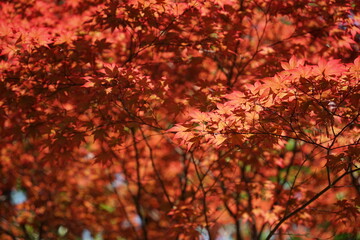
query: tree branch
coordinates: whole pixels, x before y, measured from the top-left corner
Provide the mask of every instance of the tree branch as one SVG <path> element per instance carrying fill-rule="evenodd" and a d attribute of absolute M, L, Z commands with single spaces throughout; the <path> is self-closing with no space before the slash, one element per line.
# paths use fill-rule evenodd
<path fill-rule="evenodd" d="M 284 222 L 288 219 L 292 217 L 304 209 L 316 200 L 330 189 L 339 181 L 348 174 L 350 174 L 352 173 L 360 170 L 360 168 L 359 168 L 349 171 L 346 172 L 341 175 L 330 184 L 318 193 L 305 203 L 301 206 L 296 209 L 292 212 L 287 215 L 280 220 L 276 225 L 270 232 L 266 239 L 266 240 L 270 240 L 270 239 Z"/>

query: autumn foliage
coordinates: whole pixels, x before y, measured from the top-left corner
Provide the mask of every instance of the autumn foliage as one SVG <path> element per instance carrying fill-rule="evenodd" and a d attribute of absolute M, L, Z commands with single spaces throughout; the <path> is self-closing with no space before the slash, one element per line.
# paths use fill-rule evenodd
<path fill-rule="evenodd" d="M 0 239 L 85 239 L 90 233 L 93 239 L 237 239 L 360 239 L 360 127 L 359 123 L 360 95 L 360 5 L 357 0 L 185 0 L 16 0 L 0 2 Z"/>

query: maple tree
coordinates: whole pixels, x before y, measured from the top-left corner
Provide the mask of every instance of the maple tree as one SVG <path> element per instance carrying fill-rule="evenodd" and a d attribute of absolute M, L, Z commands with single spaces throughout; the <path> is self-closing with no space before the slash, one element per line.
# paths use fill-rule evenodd
<path fill-rule="evenodd" d="M 0 201 L 0 239 L 78 239 L 90 232 L 95 239 L 353 239 L 359 238 L 360 176 L 360 132 L 359 117 L 360 95 L 360 6 L 357 0 L 308 0 L 296 1 L 268 0 L 149 0 L 145 1 L 125 0 L 18 0 L 0 2 Z"/>

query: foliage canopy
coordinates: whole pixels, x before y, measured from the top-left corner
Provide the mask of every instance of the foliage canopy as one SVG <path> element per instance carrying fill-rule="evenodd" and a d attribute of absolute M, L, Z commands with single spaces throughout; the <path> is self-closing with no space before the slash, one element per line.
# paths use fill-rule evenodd
<path fill-rule="evenodd" d="M 360 127 L 359 123 L 360 93 L 360 6 L 357 0 L 304 0 L 300 1 L 264 0 L 138 0 L 18 0 L 0 2 L 0 175 L 0 239 L 79 239 L 86 230 L 99 239 L 219 239 L 294 239 L 359 238 L 360 176 Z"/>

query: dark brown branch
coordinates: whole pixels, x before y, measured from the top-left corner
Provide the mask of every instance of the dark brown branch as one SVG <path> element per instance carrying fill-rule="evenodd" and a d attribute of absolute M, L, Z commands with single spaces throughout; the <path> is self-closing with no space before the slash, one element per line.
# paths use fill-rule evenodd
<path fill-rule="evenodd" d="M 305 203 L 301 206 L 296 209 L 281 219 L 276 225 L 270 232 L 266 239 L 266 240 L 270 240 L 270 239 L 284 222 L 298 213 L 304 209 L 316 200 L 330 189 L 339 181 L 348 174 L 350 174 L 352 173 L 360 170 L 360 168 L 356 168 L 358 169 L 351 170 L 344 173 L 336 179 L 330 184 L 318 193 Z"/>
<path fill-rule="evenodd" d="M 129 224 L 131 229 L 136 237 L 136 239 L 141 239 L 132 222 L 131 221 L 129 216 L 125 208 L 125 206 L 120 197 L 120 195 L 116 187 L 117 186 L 112 186 L 112 188 L 115 194 L 117 200 L 120 206 L 120 208 L 123 213 L 125 218 Z M 110 172 L 107 173 L 109 179 L 110 185 L 112 181 L 112 179 L 110 173 Z"/>
<path fill-rule="evenodd" d="M 141 182 L 140 163 L 140 159 L 139 148 L 138 150 L 135 134 L 135 130 L 131 127 L 131 131 L 133 139 L 133 145 L 135 152 L 136 167 L 137 183 L 137 188 L 138 186 L 137 193 L 134 199 L 135 204 L 137 213 L 139 216 L 141 220 L 141 226 L 143 234 L 143 239 L 146 240 L 148 239 L 147 233 L 146 220 L 142 210 L 141 207 L 140 200 L 141 202 L 143 187 Z"/>
<path fill-rule="evenodd" d="M 199 181 L 199 185 L 203 196 L 202 197 L 203 210 L 203 214 L 205 219 L 205 227 L 208 232 L 209 236 L 209 240 L 213 240 L 212 239 L 210 232 L 210 224 L 209 217 L 207 212 L 208 208 L 206 199 L 207 191 L 206 192 L 204 187 L 203 180 L 205 178 L 200 176 L 200 172 L 196 163 L 193 156 L 191 156 L 192 162 L 193 162 L 196 174 Z"/>
<path fill-rule="evenodd" d="M 157 178 L 165 195 L 168 202 L 172 207 L 173 204 L 167 191 L 166 188 L 165 184 L 162 178 L 161 177 L 160 173 L 155 164 L 152 147 L 150 145 L 142 129 L 140 127 L 140 130 L 142 134 L 143 138 L 145 141 L 146 146 L 148 147 L 151 164 L 154 170 L 156 178 Z"/>

